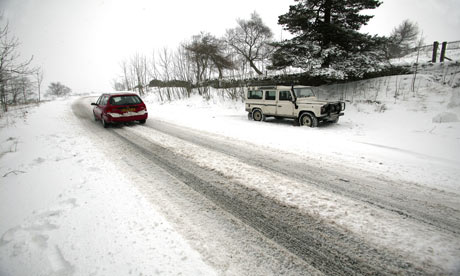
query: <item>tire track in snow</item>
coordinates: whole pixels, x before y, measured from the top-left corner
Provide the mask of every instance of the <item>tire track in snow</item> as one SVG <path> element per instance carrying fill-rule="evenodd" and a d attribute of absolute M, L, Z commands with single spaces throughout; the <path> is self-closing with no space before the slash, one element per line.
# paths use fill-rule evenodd
<path fill-rule="evenodd" d="M 117 127 L 106 129 L 102 128 L 100 122 L 94 122 L 89 105 L 90 100 L 95 97 L 88 97 L 77 100 L 72 106 L 73 113 L 80 119 L 82 124 L 98 142 L 107 148 L 108 156 L 114 156 L 116 165 L 120 166 L 121 171 L 131 177 L 136 184 L 136 188 L 152 203 L 152 207 L 162 213 L 202 256 L 207 263 L 225 275 L 324 275 L 298 257 L 277 244 L 265 238 L 258 232 L 209 200 L 141 154 L 134 148 L 115 135 L 114 131 L 124 131 L 125 127 Z"/>
<path fill-rule="evenodd" d="M 327 274 L 374 274 L 378 275 L 387 274 L 426 274 L 435 271 L 439 272 L 436 267 L 429 271 L 424 270 L 404 260 L 400 256 L 372 247 L 362 240 L 341 229 L 326 223 L 316 216 L 307 216 L 296 209 L 266 197 L 254 190 L 243 187 L 216 172 L 203 169 L 189 160 L 185 160 L 164 147 L 144 139 L 140 139 L 134 134 L 130 133 L 129 128 L 109 129 L 110 133 L 143 156 L 215 203 L 219 206 L 272 240 L 281 245 L 310 264 Z M 206 138 L 203 143 L 211 141 L 204 136 L 197 135 L 195 139 Z M 185 136 L 189 135 L 194 136 L 193 132 L 184 132 Z M 244 149 L 240 148 L 243 154 L 250 155 Z M 213 145 L 220 142 L 216 141 L 209 143 Z M 235 152 L 227 155 L 233 156 Z M 173 132 L 172 136 L 177 136 Z"/>
<path fill-rule="evenodd" d="M 329 168 L 322 168 L 298 159 L 291 155 L 287 157 L 282 153 L 275 152 L 273 153 L 250 146 L 241 147 L 234 142 L 227 142 L 220 139 L 214 139 L 190 129 L 176 126 L 168 123 L 155 121 L 142 127 L 147 127 L 211 150 L 219 152 L 238 159 L 248 164 L 281 174 L 289 178 L 308 183 L 325 190 L 354 199 L 385 210 L 396 213 L 402 217 L 412 219 L 437 228 L 443 232 L 454 234 L 460 237 L 460 204 L 458 196 L 447 192 L 429 188 L 413 183 L 395 183 L 387 179 L 380 179 L 373 177 L 365 177 L 358 173 L 353 175 L 347 174 L 337 171 L 333 171 Z"/>
<path fill-rule="evenodd" d="M 406 273 L 415 275 L 428 273 L 424 270 L 404 260 L 390 252 L 368 245 L 365 241 L 354 236 L 348 231 L 325 222 L 319 217 L 306 214 L 294 208 L 266 197 L 257 191 L 235 183 L 217 172 L 204 169 L 156 143 L 140 138 L 128 130 L 112 129 L 111 133 L 149 160 L 212 201 L 217 205 L 267 237 L 282 246 L 308 263 L 326 274 L 339 275 L 347 274 L 380 275 Z M 432 268 L 435 272 L 438 268 Z"/>

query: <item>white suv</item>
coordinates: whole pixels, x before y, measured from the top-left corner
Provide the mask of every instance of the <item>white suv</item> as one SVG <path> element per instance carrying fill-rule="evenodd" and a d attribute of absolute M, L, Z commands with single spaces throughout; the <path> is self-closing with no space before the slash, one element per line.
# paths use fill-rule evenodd
<path fill-rule="evenodd" d="M 248 113 L 248 118 L 258 121 L 264 121 L 266 117 L 285 118 L 293 118 L 301 125 L 312 127 L 316 127 L 319 122 L 338 122 L 340 116 L 344 115 L 345 103 L 340 101 L 332 102 L 318 100 L 312 88 L 308 86 L 258 86 L 254 87 L 249 87 L 246 96 L 245 108 Z"/>

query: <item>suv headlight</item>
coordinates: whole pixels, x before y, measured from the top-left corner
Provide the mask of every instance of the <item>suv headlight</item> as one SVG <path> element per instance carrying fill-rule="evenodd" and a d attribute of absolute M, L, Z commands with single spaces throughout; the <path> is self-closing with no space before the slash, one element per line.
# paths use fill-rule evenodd
<path fill-rule="evenodd" d="M 329 108 L 328 107 L 330 106 L 327 105 L 325 105 L 321 107 L 321 114 L 323 114 L 327 113 L 327 112 Z"/>

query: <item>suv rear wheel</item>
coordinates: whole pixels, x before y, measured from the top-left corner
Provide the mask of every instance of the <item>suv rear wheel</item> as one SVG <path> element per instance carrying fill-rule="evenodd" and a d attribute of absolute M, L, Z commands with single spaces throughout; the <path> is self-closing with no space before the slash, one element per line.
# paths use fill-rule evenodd
<path fill-rule="evenodd" d="M 317 127 L 318 123 L 318 119 L 313 115 L 309 113 L 305 113 L 303 114 L 302 114 L 299 120 L 300 125 L 304 126 L 313 127 Z"/>
<path fill-rule="evenodd" d="M 260 110 L 255 110 L 252 115 L 254 120 L 257 121 L 263 121 L 265 119 L 264 116 Z"/>

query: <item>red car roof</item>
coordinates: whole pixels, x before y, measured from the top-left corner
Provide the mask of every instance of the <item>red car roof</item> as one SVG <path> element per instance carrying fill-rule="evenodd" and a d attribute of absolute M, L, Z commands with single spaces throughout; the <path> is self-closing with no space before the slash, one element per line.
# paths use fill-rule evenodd
<path fill-rule="evenodd" d="M 132 92 L 113 92 L 109 93 L 103 93 L 103 95 L 118 96 L 133 95 L 140 96 L 136 93 Z"/>

